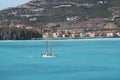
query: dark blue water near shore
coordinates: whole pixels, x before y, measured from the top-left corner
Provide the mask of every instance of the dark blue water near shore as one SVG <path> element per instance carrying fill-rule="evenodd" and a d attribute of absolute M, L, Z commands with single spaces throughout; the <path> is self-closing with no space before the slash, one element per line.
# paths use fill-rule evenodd
<path fill-rule="evenodd" d="M 41 55 L 45 50 L 46 41 L 0 41 L 0 80 L 120 80 L 120 39 L 95 39 L 91 40 L 59 40 L 49 41 L 53 43 L 53 52 L 58 55 L 57 56 L 56 58 L 42 58 Z"/>

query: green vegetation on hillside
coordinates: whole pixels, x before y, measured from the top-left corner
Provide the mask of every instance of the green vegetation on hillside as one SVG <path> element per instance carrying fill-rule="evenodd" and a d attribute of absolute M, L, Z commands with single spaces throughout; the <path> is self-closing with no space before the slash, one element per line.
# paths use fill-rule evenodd
<path fill-rule="evenodd" d="M 33 38 L 40 38 L 43 36 L 41 34 L 34 30 L 27 30 L 23 28 L 18 28 L 10 27 L 12 28 L 6 27 L 2 28 L 0 28 L 0 40 L 29 40 Z"/>

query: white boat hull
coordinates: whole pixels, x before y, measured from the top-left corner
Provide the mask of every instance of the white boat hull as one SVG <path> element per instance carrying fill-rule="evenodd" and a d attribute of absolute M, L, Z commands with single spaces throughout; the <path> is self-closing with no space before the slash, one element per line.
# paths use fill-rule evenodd
<path fill-rule="evenodd" d="M 42 54 L 42 57 L 47 58 L 52 58 L 57 57 L 55 55 L 51 54 Z"/>

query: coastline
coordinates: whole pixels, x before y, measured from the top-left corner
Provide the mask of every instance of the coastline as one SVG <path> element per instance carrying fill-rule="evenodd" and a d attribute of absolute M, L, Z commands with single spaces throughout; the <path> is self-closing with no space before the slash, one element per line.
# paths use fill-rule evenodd
<path fill-rule="evenodd" d="M 120 40 L 120 38 L 88 38 L 90 39 L 86 38 L 84 39 L 47 39 L 50 41 L 90 41 L 103 40 Z M 37 42 L 46 41 L 46 39 L 41 39 L 43 40 L 0 40 L 0 42 L 17 42 L 15 41 L 20 42 L 33 42 L 33 41 Z"/>

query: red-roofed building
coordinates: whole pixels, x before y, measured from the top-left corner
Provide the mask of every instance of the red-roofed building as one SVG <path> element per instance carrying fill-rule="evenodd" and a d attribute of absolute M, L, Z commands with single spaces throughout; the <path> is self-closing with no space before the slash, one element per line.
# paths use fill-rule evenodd
<path fill-rule="evenodd" d="M 15 27 L 20 28 L 24 28 L 26 26 L 23 24 L 16 24 Z"/>
<path fill-rule="evenodd" d="M 28 26 L 25 28 L 29 30 L 32 29 L 34 28 L 31 26 Z"/>

